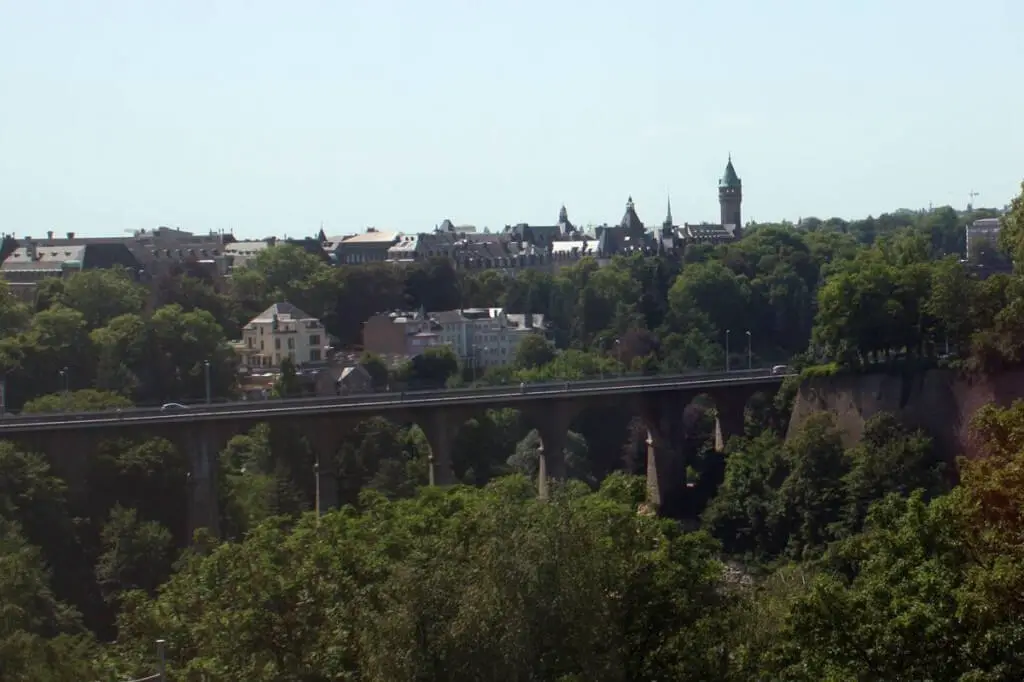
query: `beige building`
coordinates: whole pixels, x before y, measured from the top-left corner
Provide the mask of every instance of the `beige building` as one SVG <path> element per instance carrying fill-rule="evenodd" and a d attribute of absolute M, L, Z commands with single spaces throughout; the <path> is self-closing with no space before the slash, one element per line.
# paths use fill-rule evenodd
<path fill-rule="evenodd" d="M 243 359 L 243 365 L 252 368 L 278 368 L 285 357 L 290 358 L 297 366 L 327 361 L 330 349 L 330 343 L 327 332 L 320 320 L 302 311 L 292 304 L 284 302 L 273 305 L 245 325 L 241 342 L 235 348 Z"/>
<path fill-rule="evenodd" d="M 429 314 L 441 327 L 440 337 L 442 345 L 448 345 L 465 365 L 486 368 L 511 364 L 514 360 L 520 343 L 531 334 L 543 333 L 544 321 L 542 315 L 520 314 L 509 314 L 500 308 L 483 308 L 446 311 Z"/>

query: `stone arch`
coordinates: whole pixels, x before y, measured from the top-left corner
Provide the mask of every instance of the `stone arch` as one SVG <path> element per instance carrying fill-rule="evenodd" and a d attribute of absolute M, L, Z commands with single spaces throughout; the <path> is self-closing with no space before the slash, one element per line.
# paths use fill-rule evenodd
<path fill-rule="evenodd" d="M 634 401 L 627 396 L 616 395 L 595 397 L 588 399 L 577 399 L 581 404 L 570 420 L 568 427 L 569 433 L 587 434 L 586 442 L 588 463 L 585 471 L 578 464 L 575 468 L 579 478 L 591 478 L 598 483 L 611 473 L 625 469 L 637 474 L 636 457 L 640 456 L 642 462 L 646 462 L 646 427 L 641 438 L 632 438 L 631 423 L 637 419 Z M 637 447 L 643 447 L 643 452 L 635 452 L 631 458 L 627 447 L 632 440 Z M 574 466 L 569 461 L 567 475 L 572 475 Z"/>
<path fill-rule="evenodd" d="M 710 436 L 715 451 L 723 452 L 730 437 L 742 434 L 743 424 L 742 412 L 744 408 L 740 407 L 740 415 L 738 420 L 734 405 L 722 400 L 722 396 L 709 391 L 694 393 L 684 409 L 685 428 L 691 439 L 696 438 L 703 439 L 706 434 L 708 418 L 712 422 L 710 426 Z"/>
<path fill-rule="evenodd" d="M 434 407 L 411 410 L 405 418 L 407 423 L 415 424 L 423 432 L 430 450 L 429 463 L 429 481 L 431 485 L 451 485 L 457 482 L 452 454 L 457 439 L 464 424 L 481 411 L 477 408 L 438 406 Z M 403 418 L 397 415 L 394 419 Z"/>
<path fill-rule="evenodd" d="M 760 387 L 756 390 L 752 391 L 745 406 L 745 416 L 747 420 L 753 419 L 754 421 L 767 423 L 770 427 L 783 432 L 788 424 L 780 424 L 775 417 L 779 416 L 774 407 L 774 400 L 777 394 L 777 387 Z"/>

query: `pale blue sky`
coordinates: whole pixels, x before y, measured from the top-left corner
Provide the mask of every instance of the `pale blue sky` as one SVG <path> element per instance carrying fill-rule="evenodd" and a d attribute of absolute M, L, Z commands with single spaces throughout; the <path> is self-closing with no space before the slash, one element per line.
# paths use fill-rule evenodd
<path fill-rule="evenodd" d="M 48 230 L 101 234 L 164 224 L 197 231 L 232 229 L 241 236 L 313 234 L 323 220 L 328 234 L 352 233 L 367 225 L 411 231 L 432 227 L 444 218 L 494 229 L 515 222 L 552 224 L 563 201 L 576 224 L 618 222 L 630 193 L 644 222 L 660 224 L 669 192 L 677 221 L 718 220 L 716 182 L 730 150 L 745 187 L 744 218 L 764 221 L 813 215 L 859 217 L 901 207 L 967 203 L 972 188 L 980 205 L 1005 205 L 1024 177 L 1024 39 L 1024 2 L 1017 0 L 774 0 L 494 1 L 478 0 L 207 0 L 0 0 L 0 231 L 38 235 Z"/>

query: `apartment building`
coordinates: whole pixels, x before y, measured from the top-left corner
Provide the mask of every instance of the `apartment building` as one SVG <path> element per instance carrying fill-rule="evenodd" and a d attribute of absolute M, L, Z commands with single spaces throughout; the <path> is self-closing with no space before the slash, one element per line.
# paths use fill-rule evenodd
<path fill-rule="evenodd" d="M 274 304 L 254 318 L 243 329 L 241 344 L 236 344 L 236 350 L 242 358 L 243 365 L 252 368 L 278 368 L 284 358 L 290 358 L 297 366 L 329 360 L 330 342 L 327 332 L 320 320 L 306 313 L 288 302 Z"/>

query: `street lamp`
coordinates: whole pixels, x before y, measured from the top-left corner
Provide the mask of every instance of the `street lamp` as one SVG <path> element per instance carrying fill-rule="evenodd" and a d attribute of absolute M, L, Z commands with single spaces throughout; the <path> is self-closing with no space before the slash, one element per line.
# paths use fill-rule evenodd
<path fill-rule="evenodd" d="M 320 471 L 319 460 L 314 462 L 315 494 L 315 509 L 317 517 L 317 522 L 319 525 L 319 518 L 321 514 L 321 498 L 320 475 Z"/>
<path fill-rule="evenodd" d="M 166 676 L 165 639 L 156 640 L 159 667 L 158 678 L 160 682 L 166 682 Z"/>
<path fill-rule="evenodd" d="M 211 378 L 210 369 L 210 361 L 206 360 L 204 363 L 205 387 L 206 403 L 208 404 L 212 402 Z"/>
<path fill-rule="evenodd" d="M 745 333 L 746 333 L 748 350 L 747 354 L 748 358 L 748 370 L 752 369 L 752 337 L 751 333 L 748 329 Z"/>
<path fill-rule="evenodd" d="M 624 367 L 622 364 L 621 343 L 621 339 L 616 339 L 615 342 L 617 357 L 618 362 L 620 367 L 620 375 L 624 375 Z"/>
<path fill-rule="evenodd" d="M 731 330 L 727 328 L 726 333 L 725 356 L 725 370 L 727 374 L 730 370 L 730 338 Z"/>
<path fill-rule="evenodd" d="M 63 398 L 66 411 L 69 405 L 69 371 L 67 365 L 58 372 L 62 380 Z"/>

